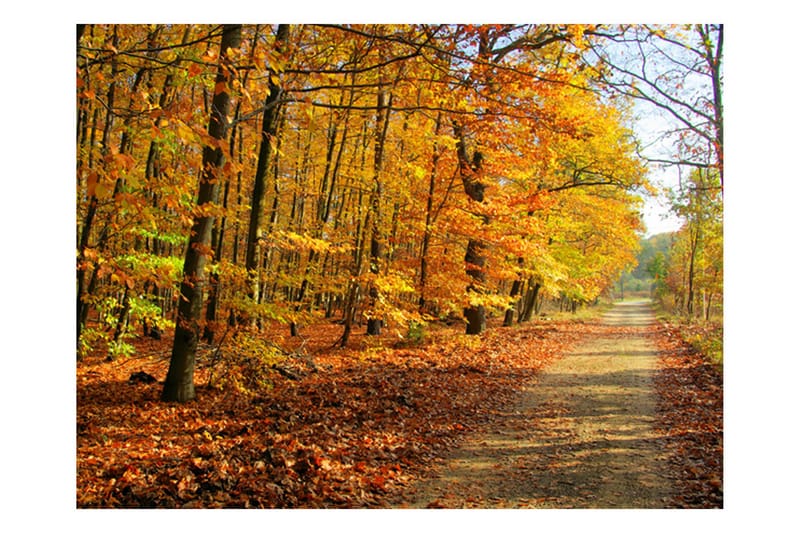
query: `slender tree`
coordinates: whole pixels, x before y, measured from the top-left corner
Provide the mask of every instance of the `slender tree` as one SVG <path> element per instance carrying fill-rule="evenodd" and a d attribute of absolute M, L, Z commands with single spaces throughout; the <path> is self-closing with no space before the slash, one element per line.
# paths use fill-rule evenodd
<path fill-rule="evenodd" d="M 250 276 L 250 289 L 249 296 L 254 304 L 258 303 L 260 291 L 259 270 L 262 261 L 263 237 L 268 170 L 275 156 L 275 148 L 277 141 L 278 127 L 279 105 L 281 90 L 278 80 L 278 73 L 282 66 L 271 64 L 269 68 L 270 73 L 268 85 L 268 93 L 265 99 L 260 138 L 258 159 L 254 182 L 248 230 L 248 235 L 245 266 Z M 289 25 L 281 24 L 277 28 L 275 50 L 279 55 L 284 49 L 288 36 Z"/>
<path fill-rule="evenodd" d="M 384 163 L 384 150 L 389 121 L 389 116 L 391 108 L 391 97 L 387 98 L 385 92 L 379 91 L 377 99 L 375 147 L 374 151 L 373 172 L 373 183 L 370 201 L 370 250 L 369 269 L 372 276 L 377 277 L 380 273 L 385 254 L 384 238 L 381 233 L 381 200 L 383 188 L 381 175 Z M 369 288 L 369 305 L 371 313 L 368 319 L 367 330 L 367 335 L 380 335 L 383 321 L 381 317 L 376 314 L 377 301 L 379 297 L 379 291 L 374 279 Z"/>
<path fill-rule="evenodd" d="M 465 135 L 460 125 L 455 125 L 454 129 L 457 140 L 457 147 L 459 170 L 465 192 L 471 201 L 479 204 L 484 202 L 486 186 L 482 174 L 483 154 L 476 149 L 470 159 L 467 152 Z M 486 280 L 485 268 L 487 259 L 486 252 L 487 243 L 478 237 L 471 237 L 468 242 L 464 259 L 467 273 L 471 279 L 471 283 L 468 288 L 468 292 L 479 293 L 484 290 L 483 286 Z M 486 328 L 486 310 L 483 304 L 470 304 L 464 311 L 466 322 L 466 333 L 472 335 L 482 333 Z M 479 217 L 484 225 L 489 224 L 489 217 L 481 213 Z"/>
<path fill-rule="evenodd" d="M 192 400 L 196 397 L 194 382 L 195 359 L 200 330 L 200 322 L 205 281 L 205 266 L 210 254 L 211 234 L 215 219 L 210 209 L 217 200 L 219 189 L 219 174 L 224 163 L 221 145 L 211 146 L 207 144 L 203 150 L 203 163 L 197 200 L 197 213 L 194 218 L 185 257 L 173 348 L 168 372 L 162 394 L 162 400 L 184 402 Z M 214 95 L 208 126 L 208 134 L 213 140 L 221 141 L 225 138 L 230 103 L 229 84 L 235 72 L 228 50 L 239 48 L 241 41 L 242 25 L 225 25 L 220 44 L 219 62 Z"/>

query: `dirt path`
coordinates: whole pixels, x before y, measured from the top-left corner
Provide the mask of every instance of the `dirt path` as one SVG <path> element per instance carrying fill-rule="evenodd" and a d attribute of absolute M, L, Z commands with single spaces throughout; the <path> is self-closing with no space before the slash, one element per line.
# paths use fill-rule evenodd
<path fill-rule="evenodd" d="M 538 508 L 663 508 L 671 489 L 669 479 L 662 474 L 666 469 L 665 454 L 653 429 L 656 402 L 652 381 L 658 356 L 647 335 L 649 325 L 654 319 L 647 301 L 618 303 L 580 346 L 551 366 L 526 388 L 517 406 L 487 433 L 477 434 L 452 453 L 436 478 L 425 480 L 408 493 L 408 507 L 485 508 L 511 507 Z"/>

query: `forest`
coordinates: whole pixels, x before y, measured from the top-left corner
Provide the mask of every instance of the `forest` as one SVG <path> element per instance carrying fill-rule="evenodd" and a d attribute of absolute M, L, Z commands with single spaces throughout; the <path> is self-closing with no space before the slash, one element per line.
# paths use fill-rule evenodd
<path fill-rule="evenodd" d="M 722 25 L 437 24 L 78 24 L 76 30 L 76 280 L 76 355 L 78 363 L 79 437 L 96 423 L 83 409 L 123 389 L 82 389 L 97 365 L 113 365 L 122 383 L 147 383 L 152 409 L 187 409 L 204 400 L 224 398 L 235 424 L 197 422 L 199 458 L 214 457 L 215 433 L 243 435 L 257 418 L 233 416 L 242 401 L 281 428 L 276 406 L 305 390 L 306 400 L 321 408 L 346 408 L 360 378 L 371 387 L 390 387 L 401 410 L 417 405 L 414 396 L 380 380 L 379 367 L 402 364 L 385 350 L 449 345 L 466 358 L 459 368 L 481 380 L 487 351 L 503 358 L 524 324 L 539 329 L 552 314 L 573 314 L 615 297 L 621 280 L 634 278 L 669 314 L 695 326 L 694 332 L 721 350 L 723 138 Z M 664 196 L 683 227 L 652 245 L 641 218 L 647 197 Z M 367 373 L 338 390 L 335 383 L 312 386 L 305 378 L 329 371 L 349 358 Z M 299 443 L 287 428 L 282 440 L 305 470 L 330 472 L 332 460 Z M 635 127 L 643 109 L 667 117 L 657 139 L 662 152 L 652 152 Z M 356 461 L 351 468 L 370 473 L 367 485 L 381 487 L 401 475 L 398 461 L 374 467 Z M 541 366 L 569 336 L 556 322 L 541 340 Z M 153 498 L 115 494 L 120 505 L 179 505 L 175 496 Z M 676 170 L 679 184 L 667 188 L 650 178 L 655 167 Z M 303 506 L 300 496 L 292 500 L 260 500 L 256 505 Z M 79 506 L 97 506 L 102 497 L 88 494 Z M 192 483 L 182 476 L 176 494 L 191 491 Z M 478 402 L 495 402 L 477 386 Z M 438 354 L 429 364 L 449 365 Z M 258 461 L 277 461 L 274 450 Z M 137 474 L 123 468 L 114 479 Z M 272 405 L 257 404 L 268 394 Z"/>

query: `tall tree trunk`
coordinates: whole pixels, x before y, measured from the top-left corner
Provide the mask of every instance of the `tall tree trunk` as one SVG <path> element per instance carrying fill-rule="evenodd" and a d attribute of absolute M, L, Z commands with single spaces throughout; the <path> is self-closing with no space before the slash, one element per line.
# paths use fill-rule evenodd
<path fill-rule="evenodd" d="M 266 190 L 268 169 L 273 157 L 274 145 L 277 132 L 279 109 L 279 101 L 281 94 L 280 86 L 274 81 L 277 75 L 277 70 L 274 65 L 270 65 L 269 92 L 265 100 L 262 121 L 261 137 L 250 212 L 245 266 L 250 277 L 249 298 L 257 303 L 260 292 L 259 274 L 262 255 L 262 244 L 264 224 Z M 288 25 L 282 24 L 278 26 L 275 44 L 276 49 L 280 52 L 288 36 Z M 252 316 L 251 321 L 256 319 Z"/>
<path fill-rule="evenodd" d="M 376 125 L 376 134 L 373 170 L 373 186 L 371 202 L 370 253 L 369 269 L 373 276 L 378 276 L 383 262 L 384 251 L 383 238 L 381 234 L 381 203 L 382 189 L 381 176 L 383 165 L 383 158 L 384 146 L 388 128 L 389 116 L 391 109 L 391 96 L 387 103 L 385 92 L 379 91 L 377 98 Z M 377 285 L 373 279 L 369 289 L 369 304 L 370 314 L 367 324 L 367 335 L 380 335 L 384 319 L 376 314 L 377 302 L 380 296 Z"/>
<path fill-rule="evenodd" d="M 440 158 L 440 146 L 438 142 L 434 142 L 431 166 L 431 172 L 429 178 L 428 190 L 426 200 L 425 225 L 420 255 L 420 266 L 419 297 L 418 304 L 420 312 L 424 312 L 426 304 L 426 287 L 428 279 L 428 252 L 432 235 L 433 213 L 433 202 L 437 173 L 438 162 Z M 442 114 L 440 111 L 437 116 L 435 131 L 437 137 L 441 132 L 442 118 Z"/>
<path fill-rule="evenodd" d="M 687 276 L 687 313 L 690 318 L 694 315 L 694 306 L 695 292 L 694 294 L 695 263 L 700 235 L 699 227 L 692 228 L 690 225 L 690 238 L 689 261 Z"/>
<path fill-rule="evenodd" d="M 241 236 L 240 233 L 240 220 L 238 216 L 234 218 L 232 253 L 231 251 L 231 262 L 235 265 L 239 265 L 239 253 Z M 240 169 L 237 173 L 236 184 L 236 206 L 241 206 L 244 200 L 242 193 L 242 172 Z M 228 317 L 228 325 L 231 327 L 236 327 L 238 323 L 238 318 L 236 310 L 231 307 Z M 241 136 L 240 138 L 239 154 L 242 155 Z"/>
<path fill-rule="evenodd" d="M 218 326 L 217 318 L 221 289 L 219 272 L 215 271 L 210 275 L 209 291 L 206 308 L 205 321 L 202 337 L 203 341 L 209 344 L 213 343 Z M 225 214 L 216 222 L 212 231 L 212 246 L 214 250 L 214 263 L 219 262 L 222 257 L 226 228 L 227 214 Z M 241 170 L 243 161 L 241 128 L 237 124 L 231 131 L 229 143 L 229 152 L 232 158 L 235 153 L 240 167 L 237 176 L 238 181 L 241 176 Z M 231 180 L 226 179 L 224 184 L 222 206 L 224 213 L 228 213 L 228 208 Z M 259 36 L 259 25 L 255 25 L 250 50 L 250 60 L 253 61 Z M 240 115 L 242 101 L 238 101 L 233 114 L 235 125 Z M 246 86 L 250 71 L 243 75 L 242 84 Z M 237 151 L 237 138 L 239 147 Z"/>
<path fill-rule="evenodd" d="M 471 161 L 467 154 L 466 141 L 466 135 L 462 128 L 459 124 L 454 124 L 454 131 L 457 142 L 457 148 L 459 172 L 465 192 L 472 201 L 479 203 L 484 202 L 485 184 L 481 181 L 482 155 L 480 151 L 475 151 Z M 486 244 L 479 238 L 469 238 L 465 258 L 466 272 L 472 280 L 468 288 L 468 292 L 482 292 L 485 280 Z M 466 322 L 466 334 L 481 334 L 486 328 L 486 314 L 485 305 L 469 305 L 464 311 Z M 482 214 L 481 218 L 484 225 L 489 223 L 488 217 Z"/>
<path fill-rule="evenodd" d="M 196 352 L 200 331 L 200 323 L 205 275 L 204 269 L 208 258 L 214 221 L 214 215 L 203 214 L 195 217 L 191 230 L 185 257 L 173 348 L 168 372 L 162 394 L 162 400 L 184 402 L 195 399 L 194 373 Z M 212 138 L 221 140 L 225 137 L 230 101 L 228 83 L 234 73 L 227 54 L 228 49 L 239 48 L 241 41 L 242 25 L 225 25 L 220 45 L 220 60 L 216 80 L 216 89 L 208 126 L 208 133 Z M 199 208 L 216 202 L 219 190 L 219 172 L 224 162 L 222 149 L 205 146 L 203 150 L 203 165 L 197 204 Z"/>

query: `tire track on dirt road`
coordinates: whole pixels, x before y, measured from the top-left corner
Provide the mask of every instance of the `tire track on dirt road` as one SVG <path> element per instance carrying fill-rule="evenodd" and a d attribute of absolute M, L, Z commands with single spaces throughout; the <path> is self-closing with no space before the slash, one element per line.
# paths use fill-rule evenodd
<path fill-rule="evenodd" d="M 664 508 L 673 489 L 667 473 L 666 452 L 654 429 L 657 399 L 652 382 L 659 356 L 649 337 L 654 318 L 648 301 L 618 302 L 592 330 L 585 340 L 526 386 L 517 405 L 485 432 L 473 435 L 458 449 L 453 450 L 436 477 L 422 481 L 407 494 L 407 507 L 483 508 Z"/>

